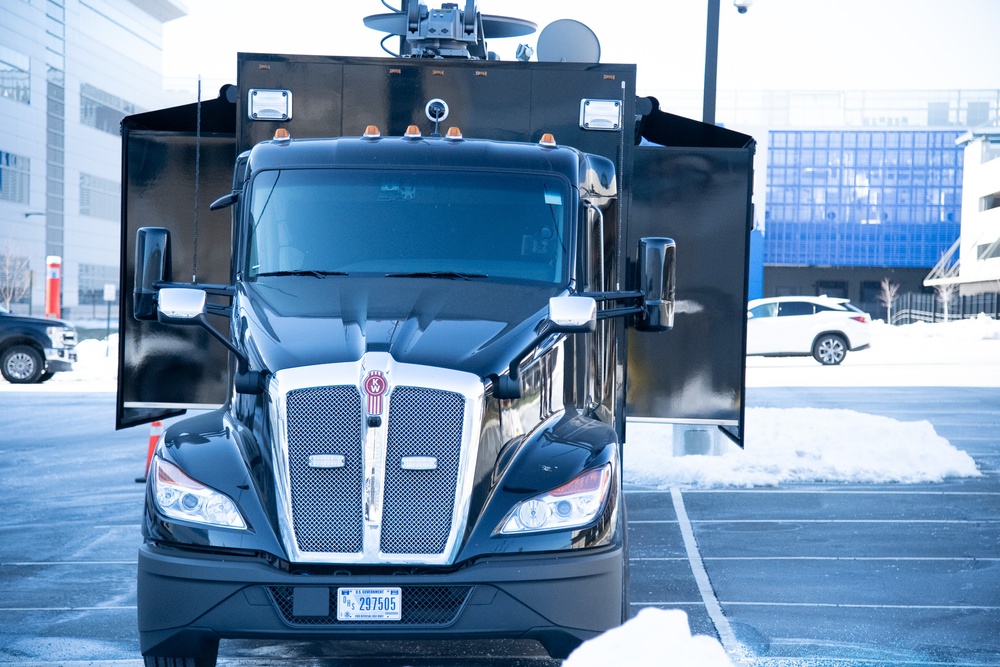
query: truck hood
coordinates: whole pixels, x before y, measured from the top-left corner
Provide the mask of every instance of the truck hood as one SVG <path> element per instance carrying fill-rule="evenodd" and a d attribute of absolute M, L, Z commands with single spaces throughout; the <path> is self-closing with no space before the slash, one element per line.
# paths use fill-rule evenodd
<path fill-rule="evenodd" d="M 243 340 L 252 359 L 271 372 L 287 368 L 319 364 L 356 361 L 369 351 L 389 352 L 397 362 L 443 367 L 470 372 L 482 377 L 505 370 L 513 356 L 528 344 L 538 323 L 547 315 L 548 299 L 566 291 L 558 285 L 486 282 L 475 280 L 427 278 L 279 276 L 239 284 L 234 306 L 239 309 Z"/>

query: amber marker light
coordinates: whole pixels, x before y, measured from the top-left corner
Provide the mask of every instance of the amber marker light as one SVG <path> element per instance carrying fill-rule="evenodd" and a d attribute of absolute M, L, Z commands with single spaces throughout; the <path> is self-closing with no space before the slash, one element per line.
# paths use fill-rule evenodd
<path fill-rule="evenodd" d="M 283 128 L 278 128 L 275 132 L 273 138 L 276 141 L 290 141 L 290 134 L 287 129 Z"/>
<path fill-rule="evenodd" d="M 539 145 L 547 147 L 556 147 L 557 145 L 553 134 L 549 133 L 544 133 L 539 141 Z"/>
<path fill-rule="evenodd" d="M 372 139 L 381 137 L 380 132 L 377 126 L 373 125 L 368 125 L 365 130 L 362 136 L 367 139 Z"/>
<path fill-rule="evenodd" d="M 448 129 L 445 139 L 456 140 L 462 140 L 463 136 L 460 129 L 457 127 L 453 126 Z"/>
<path fill-rule="evenodd" d="M 405 132 L 404 137 L 413 139 L 421 137 L 421 132 L 418 126 L 414 125 L 409 125 Z"/>

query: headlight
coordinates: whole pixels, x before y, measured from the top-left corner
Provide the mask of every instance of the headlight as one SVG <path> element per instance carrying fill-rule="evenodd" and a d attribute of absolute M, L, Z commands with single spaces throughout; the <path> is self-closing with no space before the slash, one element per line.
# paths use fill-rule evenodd
<path fill-rule="evenodd" d="M 175 519 L 230 528 L 245 529 L 246 525 L 234 502 L 227 496 L 192 479 L 185 474 L 175 465 L 156 456 L 153 460 L 151 473 L 153 497 L 160 512 L 166 516 Z"/>
<path fill-rule="evenodd" d="M 593 521 L 602 509 L 608 494 L 611 478 L 611 464 L 606 464 L 601 467 L 589 470 L 581 474 L 566 484 L 546 493 L 538 495 L 521 502 L 514 507 L 495 532 L 501 534 L 512 534 L 573 528 L 583 526 Z"/>
<path fill-rule="evenodd" d="M 46 333 L 50 340 L 53 348 L 60 348 L 64 347 L 64 334 L 68 329 L 65 327 L 58 326 L 56 327 L 46 327 Z"/>

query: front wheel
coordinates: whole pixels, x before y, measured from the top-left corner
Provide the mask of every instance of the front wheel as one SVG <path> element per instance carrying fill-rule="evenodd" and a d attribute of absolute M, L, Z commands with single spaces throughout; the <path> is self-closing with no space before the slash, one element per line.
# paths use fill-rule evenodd
<path fill-rule="evenodd" d="M 41 354 L 34 348 L 27 345 L 14 345 L 4 351 L 0 357 L 0 373 L 8 382 L 17 384 L 37 382 L 44 372 L 44 362 Z"/>
<path fill-rule="evenodd" d="M 813 347 L 813 355 L 816 360 L 824 365 L 837 365 L 841 363 L 845 357 L 847 352 L 847 346 L 845 341 L 841 336 L 833 334 L 824 334 L 817 339 Z"/>

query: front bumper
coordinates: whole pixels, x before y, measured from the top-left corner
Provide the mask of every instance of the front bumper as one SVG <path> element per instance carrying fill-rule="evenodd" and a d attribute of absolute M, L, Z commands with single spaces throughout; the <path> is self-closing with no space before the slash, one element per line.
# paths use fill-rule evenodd
<path fill-rule="evenodd" d="M 75 349 L 59 348 L 47 348 L 44 350 L 46 362 L 46 371 L 53 372 L 72 371 L 72 363 L 77 362 L 77 355 Z"/>
<path fill-rule="evenodd" d="M 551 654 L 564 656 L 578 644 L 618 624 L 622 619 L 623 553 L 620 545 L 585 553 L 490 557 L 453 572 L 413 574 L 291 574 L 256 559 L 196 554 L 144 545 L 138 553 L 138 620 L 142 654 L 176 655 L 204 640 L 261 638 L 299 640 L 349 639 L 518 638 L 539 640 Z M 339 622 L 336 618 L 336 590 L 338 586 L 401 587 L 403 592 L 403 621 Z M 331 590 L 328 616 L 311 608 L 308 616 L 296 616 L 295 594 L 315 601 L 317 588 Z"/>

